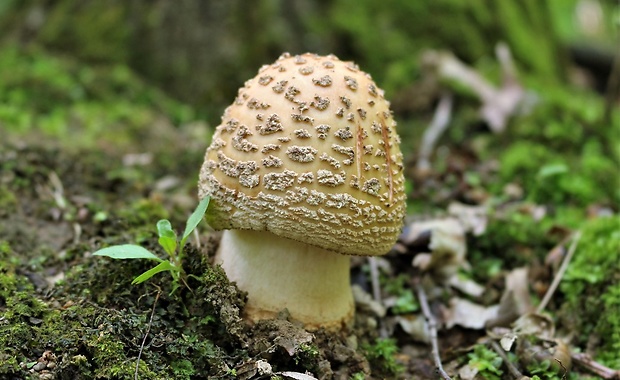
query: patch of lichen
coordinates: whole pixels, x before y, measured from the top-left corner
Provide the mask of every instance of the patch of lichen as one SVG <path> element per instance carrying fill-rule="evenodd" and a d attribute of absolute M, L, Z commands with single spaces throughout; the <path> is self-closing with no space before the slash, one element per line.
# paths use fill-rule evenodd
<path fill-rule="evenodd" d="M 577 246 L 575 255 L 560 285 L 560 289 L 564 297 L 563 303 L 558 315 L 564 328 L 575 333 L 575 343 L 582 348 L 596 347 L 596 358 L 613 368 L 620 368 L 620 216 L 603 217 L 586 222 L 582 229 L 582 236 Z"/>

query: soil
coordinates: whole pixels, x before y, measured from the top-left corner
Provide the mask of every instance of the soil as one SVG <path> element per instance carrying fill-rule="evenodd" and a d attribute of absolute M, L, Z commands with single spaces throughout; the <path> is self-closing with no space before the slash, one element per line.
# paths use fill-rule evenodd
<path fill-rule="evenodd" d="M 19 141 L 4 142 L 0 147 L 1 187 L 0 235 L 3 241 L 1 274 L 6 277 L 0 307 L 11 312 L 0 321 L 6 334 L 2 340 L 7 350 L 0 354 L 0 372 L 9 378 L 133 378 L 135 362 L 140 354 L 139 378 L 256 378 L 280 371 L 310 371 L 322 379 L 337 378 L 348 379 L 356 373 L 370 374 L 372 364 L 360 348 L 377 339 L 376 318 L 361 310 L 357 313 L 355 325 L 346 331 L 307 331 L 283 312 L 280 318 L 247 325 L 241 318 L 246 295 L 229 282 L 221 269 L 210 264 L 220 236 L 205 225 L 199 227 L 199 238 L 188 245 L 184 267 L 188 276 L 187 285 L 171 294 L 171 278 L 165 273 L 137 286 L 130 285 L 133 277 L 150 267 L 146 260 L 113 261 L 92 256 L 92 251 L 104 246 L 134 241 L 157 253 L 155 221 L 168 217 L 174 226 L 182 226 L 196 201 L 194 168 L 201 167 L 202 151 L 182 149 L 189 137 L 170 129 L 177 142 L 168 146 L 167 155 L 158 155 L 160 141 L 142 141 L 141 145 L 153 158 L 147 162 L 131 163 L 137 155 L 123 147 L 103 150 L 63 149 L 61 145 Z M 140 349 L 143 337 L 147 343 Z M 176 161 L 166 162 L 172 155 Z M 374 372 L 383 373 L 379 366 Z"/>
<path fill-rule="evenodd" d="M 188 246 L 184 266 L 188 283 L 172 293 L 171 276 L 163 273 L 140 285 L 131 285 L 131 279 L 151 266 L 146 260 L 110 260 L 92 256 L 92 252 L 102 246 L 134 242 L 162 255 L 156 243 L 155 221 L 167 217 L 179 232 L 196 201 L 195 177 L 202 160 L 202 147 L 191 146 L 192 134 L 162 123 L 160 131 L 134 145 L 74 150 L 59 144 L 41 144 L 31 141 L 5 141 L 0 147 L 0 220 L 2 289 L 0 308 L 5 313 L 0 322 L 4 351 L 0 352 L 0 371 L 6 379 L 30 378 L 49 379 L 131 378 L 158 379 L 208 379 L 315 378 L 323 379 L 438 378 L 429 344 L 406 332 L 403 320 L 420 314 L 417 302 L 410 300 L 416 313 L 398 313 L 394 307 L 387 316 L 373 309 L 373 301 L 358 300 L 355 324 L 342 331 L 307 331 L 283 312 L 278 318 L 249 325 L 242 320 L 245 297 L 211 261 L 218 243 L 218 234 L 201 223 L 197 237 Z M 384 269 L 381 280 L 386 295 L 390 283 L 402 289 L 412 289 L 420 275 L 409 263 L 416 253 L 428 250 L 429 235 L 413 242 L 401 241 L 400 247 L 380 262 Z M 457 327 L 439 329 L 438 342 L 446 370 L 455 374 L 471 357 L 470 348 L 487 339 L 485 330 Z M 352 269 L 353 284 L 368 293 L 372 293 L 367 259 L 354 258 Z M 486 304 L 499 301 L 504 283 L 497 277 L 483 278 L 487 293 Z M 530 279 L 544 287 L 552 280 L 544 264 L 531 264 Z M 436 316 L 446 312 L 447 287 L 441 296 L 431 298 L 431 309 Z M 552 237 L 539 243 L 538 249 L 549 250 L 560 238 Z M 174 136 L 174 141 L 162 148 L 160 136 Z"/>
<path fill-rule="evenodd" d="M 464 379 L 512 379 L 517 369 L 526 376 L 550 379 L 617 378 L 620 364 L 620 247 L 617 181 L 617 134 L 595 114 L 603 109 L 600 97 L 576 95 L 559 88 L 544 88 L 545 104 L 510 125 L 506 132 L 495 136 L 476 116 L 478 103 L 464 104 L 465 111 L 455 111 L 455 124 L 435 149 L 432 167 L 418 171 L 413 153 L 425 128 L 421 115 L 404 116 L 401 127 L 407 171 L 409 214 L 402 237 L 391 252 L 378 259 L 352 258 L 351 277 L 356 296 L 356 315 L 352 325 L 340 331 L 307 331 L 283 311 L 277 318 L 249 325 L 242 319 L 246 297 L 212 261 L 220 236 L 203 222 L 189 241 L 183 263 L 186 283 L 176 289 L 169 273 L 160 273 L 142 284 L 132 285 L 132 279 L 154 266 L 150 260 L 115 260 L 92 256 L 97 249 L 118 244 L 138 244 L 165 258 L 158 244 L 156 222 L 167 218 L 179 235 L 197 202 L 197 176 L 212 129 L 201 123 L 173 122 L 155 105 L 144 105 L 135 113 L 137 100 L 114 95 L 109 98 L 124 100 L 106 123 L 91 123 L 112 108 L 104 101 L 81 117 L 72 100 L 55 108 L 69 126 L 64 133 L 42 133 L 53 125 L 46 110 L 37 116 L 45 127 L 3 132 L 0 141 L 0 378 L 5 379 L 385 379 L 438 379 L 437 360 L 452 377 Z M 564 274 L 560 269 L 576 241 L 581 236 L 573 263 Z M 40 99 L 36 80 L 25 80 L 34 84 L 29 99 Z M 551 288 L 553 295 L 541 311 L 540 302 Z M 563 281 L 557 290 L 551 285 L 557 277 Z"/>

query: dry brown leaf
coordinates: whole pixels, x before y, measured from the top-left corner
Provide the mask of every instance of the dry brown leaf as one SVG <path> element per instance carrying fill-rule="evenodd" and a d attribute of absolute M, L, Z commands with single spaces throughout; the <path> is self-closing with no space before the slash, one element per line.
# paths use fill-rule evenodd
<path fill-rule="evenodd" d="M 465 262 L 466 247 L 465 240 L 465 232 L 459 221 L 453 218 L 442 219 L 412 223 L 409 227 L 409 241 L 414 241 L 424 234 L 430 233 L 430 241 L 429 248 L 431 252 L 416 255 L 411 265 L 431 274 L 439 283 L 443 283 L 450 279 Z"/>
<path fill-rule="evenodd" d="M 378 302 L 374 300 L 372 296 L 368 293 L 363 290 L 359 285 L 353 284 L 352 289 L 353 295 L 356 306 L 363 310 L 373 313 L 376 317 L 384 317 L 386 313 L 385 307 Z"/>
<path fill-rule="evenodd" d="M 450 328 L 456 325 L 472 329 L 484 329 L 488 321 L 496 317 L 499 309 L 499 305 L 494 305 L 487 307 L 477 304 L 465 299 L 455 297 L 450 300 L 448 308 L 444 310 L 444 322 L 447 328 Z"/>
<path fill-rule="evenodd" d="M 311 375 L 297 372 L 285 371 L 283 372 L 277 372 L 274 374 L 297 380 L 318 380 L 317 378 Z"/>
<path fill-rule="evenodd" d="M 484 205 L 474 206 L 467 205 L 457 202 L 452 202 L 448 207 L 448 213 L 459 220 L 466 232 L 470 232 L 475 236 L 479 236 L 485 233 L 488 222 L 488 207 Z"/>
<path fill-rule="evenodd" d="M 428 324 L 425 318 L 421 315 L 410 314 L 412 315 L 400 315 L 393 318 L 393 322 L 400 326 L 404 332 L 408 334 L 411 338 L 417 341 L 425 343 L 430 343 L 430 337 L 428 329 Z"/>
<path fill-rule="evenodd" d="M 463 293 L 473 297 L 480 297 L 484 293 L 485 287 L 470 279 L 466 278 L 461 278 L 459 275 L 451 277 L 448 283 L 450 286 L 462 292 Z"/>
<path fill-rule="evenodd" d="M 524 267 L 514 269 L 506 275 L 506 285 L 500 302 L 500 306 L 497 317 L 488 322 L 487 327 L 504 326 L 508 326 L 518 318 L 523 315 L 531 312 L 533 308 L 528 286 L 528 268 Z"/>
<path fill-rule="evenodd" d="M 520 335 L 532 335 L 542 339 L 553 339 L 555 334 L 555 325 L 552 319 L 547 315 L 536 313 L 529 313 L 522 316 L 514 322 L 513 327 L 514 332 Z"/>

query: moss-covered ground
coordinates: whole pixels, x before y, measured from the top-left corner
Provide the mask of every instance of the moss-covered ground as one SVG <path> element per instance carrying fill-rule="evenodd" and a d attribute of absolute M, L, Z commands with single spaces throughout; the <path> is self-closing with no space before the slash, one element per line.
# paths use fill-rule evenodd
<path fill-rule="evenodd" d="M 196 204 L 196 180 L 212 127 L 196 121 L 194 108 L 174 100 L 148 84 L 123 65 L 90 66 L 40 50 L 5 47 L 0 52 L 0 350 L 0 379 L 129 379 L 159 379 L 259 379 L 259 363 L 269 363 L 273 371 L 309 372 L 322 379 L 434 378 L 430 348 L 396 329 L 390 339 L 379 339 L 380 317 L 359 308 L 355 326 L 341 333 L 307 332 L 285 317 L 248 326 L 240 318 L 246 297 L 209 260 L 219 236 L 201 223 L 198 240 L 192 236 L 184 264 L 188 285 L 171 294 L 171 277 L 165 273 L 137 286 L 130 281 L 150 266 L 141 260 L 115 261 L 91 256 L 96 249 L 113 244 L 140 244 L 159 254 L 155 223 L 166 217 L 178 231 Z M 552 279 L 557 262 L 550 253 L 572 232 L 582 232 L 573 260 L 546 311 L 573 352 L 584 351 L 608 367 L 620 369 L 620 209 L 620 117 L 616 111 L 609 122 L 603 119 L 604 101 L 599 95 L 556 85 L 539 88 L 540 83 L 526 78 L 524 84 L 540 95 L 533 112 L 515 119 L 504 134 L 494 136 L 471 120 L 472 110 L 456 113 L 454 125 L 441 142 L 445 158 L 436 160 L 432 175 L 419 182 L 410 174 L 410 211 L 419 215 L 439 214 L 453 201 L 488 205 L 488 224 L 483 235 L 468 237 L 468 260 L 473 268 L 466 274 L 491 291 L 487 304 L 500 300 L 503 276 L 514 267 L 528 266 L 536 279 L 530 293 L 539 300 Z M 498 357 L 485 346 L 472 346 L 485 332 L 454 328 L 440 332 L 441 353 L 450 369 L 472 361 L 484 367 L 485 378 L 509 378 Z M 406 269 L 382 275 L 384 293 L 399 296 L 399 302 L 388 314 L 419 313 L 419 308 L 407 284 Z M 403 135 L 409 158 L 424 127 L 411 114 L 402 118 Z M 574 367 L 568 378 L 575 379 L 590 376 L 584 369 Z M 535 368 L 541 378 L 561 378 L 539 366 Z M 366 264 L 354 266 L 354 277 L 368 274 Z M 388 254 L 387 261 L 398 262 L 399 258 Z"/>

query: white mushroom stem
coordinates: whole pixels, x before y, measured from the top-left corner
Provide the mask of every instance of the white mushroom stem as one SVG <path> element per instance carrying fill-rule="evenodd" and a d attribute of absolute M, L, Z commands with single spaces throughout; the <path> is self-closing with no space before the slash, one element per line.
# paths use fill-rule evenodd
<path fill-rule="evenodd" d="M 272 233 L 246 230 L 225 230 L 223 234 L 215 261 L 222 266 L 231 281 L 235 281 L 240 289 L 248 292 L 248 300 L 245 310 L 246 318 L 252 321 L 274 317 L 286 307 L 292 318 L 301 322 L 309 329 L 320 327 L 340 328 L 352 319 L 354 312 L 354 305 L 350 282 L 350 257 L 289 239 L 276 236 Z"/>

